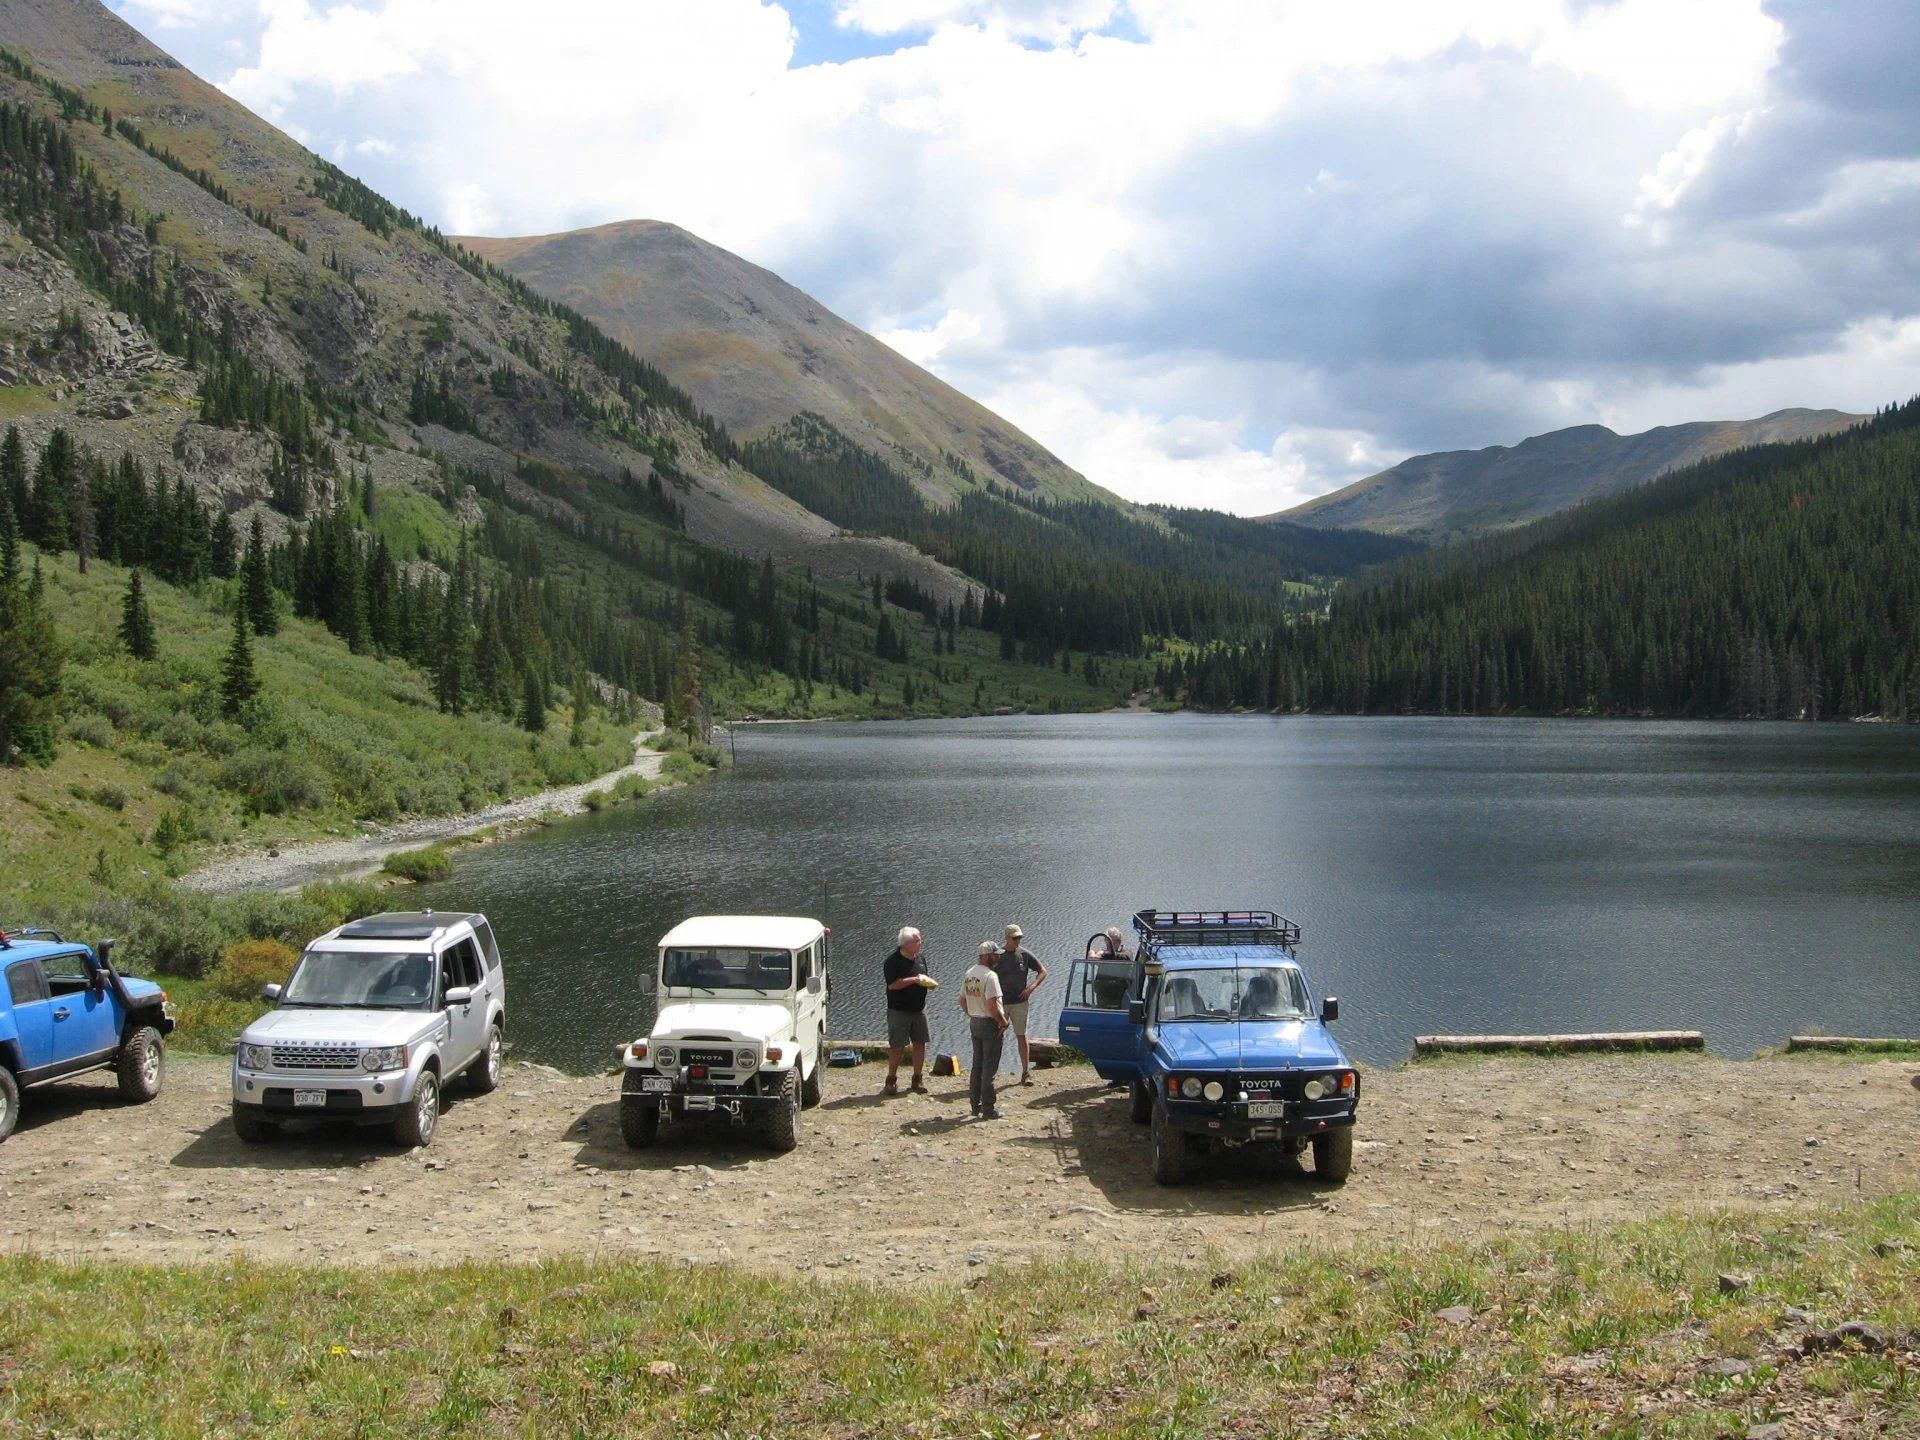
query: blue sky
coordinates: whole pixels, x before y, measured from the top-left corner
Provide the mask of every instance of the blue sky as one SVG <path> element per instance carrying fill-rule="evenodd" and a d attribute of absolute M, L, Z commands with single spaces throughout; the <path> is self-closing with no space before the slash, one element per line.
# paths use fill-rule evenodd
<path fill-rule="evenodd" d="M 1596 420 L 1624 431 L 1691 419 L 1742 418 L 1797 404 L 1866 410 L 1920 391 L 1919 8 L 1904 0 L 1006 0 L 112 0 L 122 15 L 201 74 L 392 197 L 457 233 L 539 233 L 637 216 L 672 221 L 776 271 L 1024 427 L 1098 482 L 1134 497 L 1269 513 L 1422 451 L 1479 446 Z"/>

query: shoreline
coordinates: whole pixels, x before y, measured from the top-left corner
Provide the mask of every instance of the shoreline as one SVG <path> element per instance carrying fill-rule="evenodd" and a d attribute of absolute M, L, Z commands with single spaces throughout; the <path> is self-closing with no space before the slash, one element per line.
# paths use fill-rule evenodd
<path fill-rule="evenodd" d="M 177 878 L 175 882 L 181 888 L 220 897 L 255 890 L 287 891 L 318 880 L 358 876 L 376 870 L 389 855 L 439 840 L 459 839 L 496 826 L 527 826 L 550 814 L 572 817 L 586 812 L 585 797 L 633 775 L 658 783 L 667 754 L 646 749 L 646 742 L 662 732 L 656 727 L 635 734 L 633 759 L 626 765 L 585 782 L 555 787 L 460 815 L 415 817 L 377 826 L 361 837 L 289 843 L 270 852 L 244 851 L 215 859 Z"/>

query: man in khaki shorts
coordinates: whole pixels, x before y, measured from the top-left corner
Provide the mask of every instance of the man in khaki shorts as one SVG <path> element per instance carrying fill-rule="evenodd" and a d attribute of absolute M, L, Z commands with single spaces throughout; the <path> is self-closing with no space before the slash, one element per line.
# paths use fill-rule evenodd
<path fill-rule="evenodd" d="M 1047 967 L 1023 947 L 1024 931 L 1017 923 L 1010 923 L 1005 928 L 1005 939 L 1000 953 L 990 961 L 1001 983 L 1002 1001 L 1011 1029 L 1017 1040 L 1020 1063 L 1020 1085 L 1031 1085 L 1030 1044 L 1028 1030 L 1028 1000 L 1048 976 Z"/>

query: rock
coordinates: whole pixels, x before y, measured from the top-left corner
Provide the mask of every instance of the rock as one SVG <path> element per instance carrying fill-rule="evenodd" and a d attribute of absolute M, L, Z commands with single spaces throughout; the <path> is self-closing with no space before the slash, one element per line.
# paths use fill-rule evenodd
<path fill-rule="evenodd" d="M 1469 1307 L 1459 1305 L 1445 1308 L 1436 1312 L 1433 1318 L 1444 1323 L 1458 1327 L 1463 1327 L 1471 1324 L 1473 1316 Z"/>
<path fill-rule="evenodd" d="M 1133 1318 L 1137 1321 L 1155 1317 L 1159 1312 L 1159 1306 L 1152 1304 L 1142 1304 L 1135 1307 Z"/>
<path fill-rule="evenodd" d="M 1806 1335 L 1802 1341 L 1800 1351 L 1804 1356 L 1841 1349 L 1854 1345 L 1871 1353 L 1881 1353 L 1889 1347 L 1885 1333 L 1873 1325 L 1859 1321 L 1847 1321 L 1827 1331 L 1814 1331 Z"/>
<path fill-rule="evenodd" d="M 1884 1259 L 1906 1251 L 1910 1248 L 1906 1242 L 1898 1239 L 1873 1243 L 1871 1247 L 1872 1253 L 1878 1258 Z"/>
<path fill-rule="evenodd" d="M 1726 1377 L 1735 1377 L 1749 1373 L 1752 1368 L 1751 1363 L 1743 1359 L 1728 1357 L 1717 1362 L 1709 1368 L 1709 1373 Z"/>
<path fill-rule="evenodd" d="M 1813 1316 L 1802 1308 L 1795 1306 L 1787 1306 L 1781 1315 L 1782 1323 L 1802 1327 L 1812 1326 Z"/>
<path fill-rule="evenodd" d="M 1722 1295 L 1731 1295 L 1748 1289 L 1752 1283 L 1752 1277 L 1746 1274 L 1730 1272 L 1718 1275 L 1718 1289 Z"/>
<path fill-rule="evenodd" d="M 668 1383 L 678 1383 L 680 1374 L 679 1367 L 674 1362 L 663 1360 L 649 1361 L 648 1370 L 650 1377 Z"/>
<path fill-rule="evenodd" d="M 1229 1288 L 1234 1284 L 1237 1278 L 1234 1272 L 1229 1270 L 1216 1273 L 1210 1279 L 1210 1288 L 1217 1291 Z"/>
<path fill-rule="evenodd" d="M 1776 1422 L 1750 1426 L 1745 1433 L 1746 1440 L 1786 1440 L 1787 1434 L 1786 1426 Z"/>

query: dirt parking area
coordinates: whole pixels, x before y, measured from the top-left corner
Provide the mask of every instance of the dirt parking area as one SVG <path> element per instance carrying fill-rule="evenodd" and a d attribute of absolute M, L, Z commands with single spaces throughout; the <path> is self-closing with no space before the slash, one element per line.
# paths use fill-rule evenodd
<path fill-rule="evenodd" d="M 1126 1098 L 1080 1066 L 1036 1073 L 1034 1086 L 1003 1091 L 1003 1122 L 968 1121 L 964 1079 L 930 1080 L 931 1096 L 879 1097 L 883 1065 L 828 1072 L 825 1103 L 803 1117 L 800 1149 L 777 1157 L 725 1126 L 670 1127 L 655 1150 L 626 1150 L 617 1127 L 617 1081 L 515 1064 L 491 1097 L 452 1097 L 431 1150 L 404 1151 L 382 1133 L 337 1126 L 290 1132 L 266 1147 L 242 1147 L 229 1128 L 225 1061 L 173 1056 L 164 1097 L 149 1107 L 128 1106 L 100 1076 L 29 1094 L 18 1132 L 0 1148 L 1 1242 L 15 1251 L 160 1263 L 234 1258 L 332 1265 L 626 1253 L 893 1280 L 964 1277 L 978 1266 L 1067 1253 L 1231 1257 L 1275 1246 L 1346 1243 L 1363 1237 L 1447 1237 L 1713 1207 L 1784 1209 L 1915 1187 L 1920 1147 L 1920 1067 L 1909 1060 L 1647 1058 L 1485 1059 L 1367 1073 L 1354 1174 L 1341 1188 L 1315 1182 L 1308 1168 L 1250 1150 L 1206 1161 L 1189 1187 L 1162 1189 L 1148 1175 L 1146 1130 L 1129 1123 Z"/>

